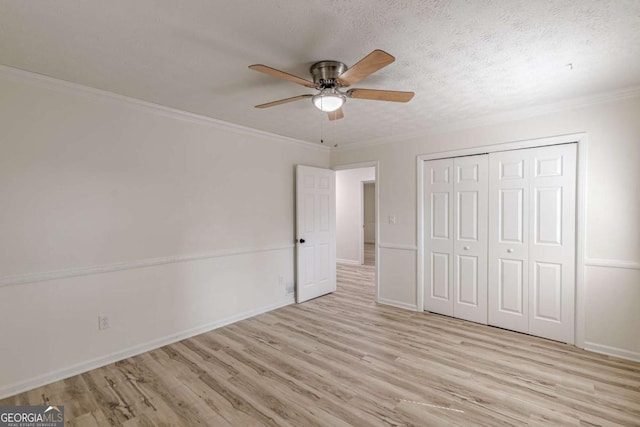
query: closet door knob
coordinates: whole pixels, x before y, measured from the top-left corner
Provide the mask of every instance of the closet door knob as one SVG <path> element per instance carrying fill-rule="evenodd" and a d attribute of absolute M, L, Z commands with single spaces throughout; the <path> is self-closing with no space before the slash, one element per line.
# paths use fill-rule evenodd
<path fill-rule="evenodd" d="M 463 249 L 466 250 L 470 250 L 470 246 L 464 246 Z"/>
<path fill-rule="evenodd" d="M 508 253 L 513 253 L 513 249 L 510 248 L 508 249 L 507 250 Z"/>

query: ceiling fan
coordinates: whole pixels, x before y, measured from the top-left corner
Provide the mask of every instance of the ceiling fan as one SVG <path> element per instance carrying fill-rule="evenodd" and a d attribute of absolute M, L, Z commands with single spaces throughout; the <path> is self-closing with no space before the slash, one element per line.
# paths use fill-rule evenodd
<path fill-rule="evenodd" d="M 374 50 L 349 69 L 343 62 L 326 60 L 317 62 L 311 66 L 310 71 L 313 81 L 309 80 L 257 63 L 248 68 L 310 88 L 314 88 L 320 92 L 316 94 L 304 94 L 254 106 L 257 108 L 266 108 L 304 99 L 311 98 L 313 105 L 322 111 L 327 112 L 330 120 L 342 119 L 344 115 L 342 108 L 347 98 L 365 99 L 382 101 L 407 102 L 413 98 L 414 92 L 409 92 L 366 89 L 349 89 L 343 92 L 342 88 L 348 87 L 362 80 L 377 71 L 395 61 L 394 57 L 381 50 Z"/>

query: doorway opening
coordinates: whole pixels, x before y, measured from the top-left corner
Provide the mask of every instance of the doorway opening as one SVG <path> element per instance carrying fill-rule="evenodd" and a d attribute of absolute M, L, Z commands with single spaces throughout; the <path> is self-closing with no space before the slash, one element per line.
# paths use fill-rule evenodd
<path fill-rule="evenodd" d="M 369 162 L 335 167 L 336 173 L 336 266 L 338 291 L 342 290 L 357 290 L 371 297 L 374 301 L 378 301 L 378 242 L 379 228 L 378 223 L 379 187 L 377 167 L 377 162 Z"/>
<path fill-rule="evenodd" d="M 375 198 L 376 184 L 374 179 L 369 181 L 362 181 L 362 188 L 361 192 L 362 196 L 363 228 L 362 240 L 363 256 L 362 265 L 375 266 L 375 245 L 376 241 L 375 226 L 376 222 L 375 215 Z"/>

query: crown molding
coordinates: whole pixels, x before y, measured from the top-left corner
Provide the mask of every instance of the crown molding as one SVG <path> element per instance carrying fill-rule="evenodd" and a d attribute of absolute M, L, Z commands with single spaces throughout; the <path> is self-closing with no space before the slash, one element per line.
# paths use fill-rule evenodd
<path fill-rule="evenodd" d="M 448 123 L 390 137 L 374 139 L 368 141 L 348 143 L 333 149 L 334 152 L 348 151 L 410 141 L 423 137 L 449 133 L 479 127 L 511 122 L 538 116 L 601 104 L 632 98 L 640 97 L 640 85 L 626 89 L 570 99 L 564 101 L 529 107 L 516 110 L 488 115 L 460 121 Z"/>
<path fill-rule="evenodd" d="M 12 67 L 0 64 L 0 76 L 29 83 L 56 90 L 63 90 L 83 95 L 87 95 L 122 104 L 144 111 L 174 119 L 210 126 L 218 129 L 262 138 L 278 142 L 290 143 L 325 152 L 330 151 L 330 147 L 249 127 L 178 109 L 99 89 Z"/>
<path fill-rule="evenodd" d="M 622 90 L 581 97 L 559 102 L 535 106 L 444 124 L 394 136 L 358 142 L 347 143 L 336 148 L 273 133 L 170 107 L 107 91 L 0 64 L 0 76 L 35 84 L 51 89 L 69 91 L 127 105 L 136 109 L 183 121 L 207 125 L 219 129 L 266 139 L 273 141 L 294 144 L 324 152 L 340 152 L 410 141 L 426 136 L 435 135 L 529 118 L 537 116 L 631 98 L 640 97 L 640 85 Z"/>

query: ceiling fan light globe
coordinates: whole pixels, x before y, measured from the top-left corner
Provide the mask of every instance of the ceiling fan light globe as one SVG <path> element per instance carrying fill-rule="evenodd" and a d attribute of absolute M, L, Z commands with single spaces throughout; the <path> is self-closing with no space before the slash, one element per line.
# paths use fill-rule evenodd
<path fill-rule="evenodd" d="M 342 107 L 345 101 L 345 97 L 341 95 L 337 94 L 319 94 L 312 97 L 312 101 L 315 107 L 322 111 L 327 112 L 332 112 L 337 110 Z"/>

